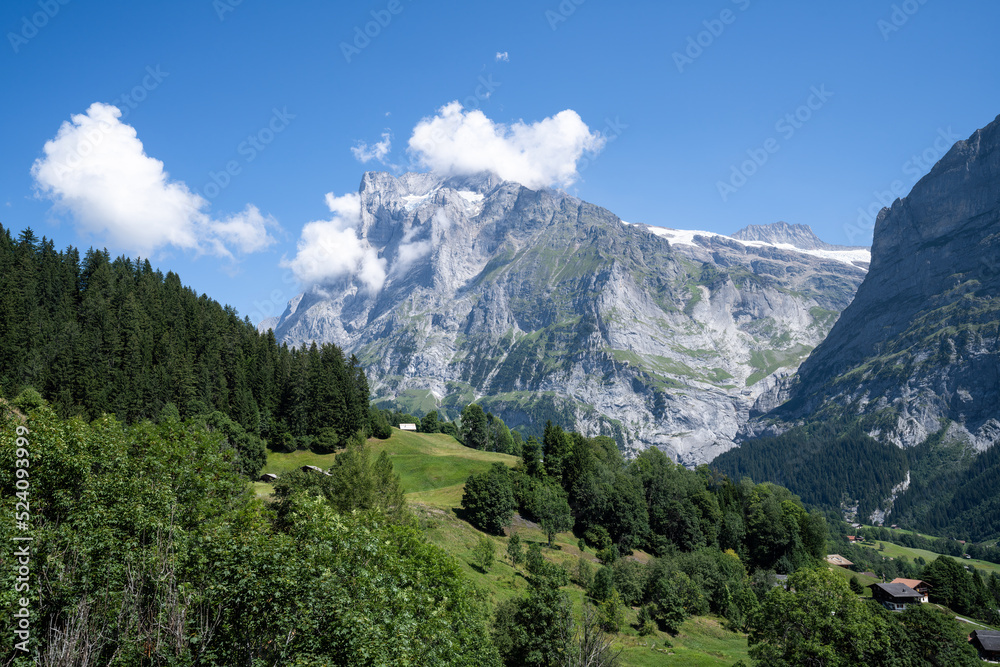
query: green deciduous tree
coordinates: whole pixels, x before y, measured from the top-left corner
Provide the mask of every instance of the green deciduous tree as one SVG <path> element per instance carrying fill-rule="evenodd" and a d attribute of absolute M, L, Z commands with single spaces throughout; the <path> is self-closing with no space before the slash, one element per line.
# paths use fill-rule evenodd
<path fill-rule="evenodd" d="M 545 483 L 537 488 L 530 508 L 531 512 L 547 535 L 548 545 L 551 549 L 556 533 L 571 529 L 573 525 L 573 517 L 564 492 L 559 487 Z"/>
<path fill-rule="evenodd" d="M 572 606 L 568 597 L 549 578 L 532 578 L 532 586 L 527 597 L 502 603 L 497 611 L 493 634 L 494 641 L 506 666 L 513 667 L 531 666 L 554 667 L 564 665 L 567 658 L 571 654 L 570 643 L 573 636 Z"/>
<path fill-rule="evenodd" d="M 482 535 L 478 540 L 473 552 L 476 562 L 484 572 L 489 572 L 493 565 L 495 559 L 496 549 L 496 543 L 488 536 Z"/>
<path fill-rule="evenodd" d="M 617 590 L 612 590 L 611 595 L 605 600 L 598 605 L 598 615 L 601 628 L 607 632 L 614 633 L 618 633 L 625 624 L 625 607 Z"/>
<path fill-rule="evenodd" d="M 507 553 L 513 567 L 515 567 L 524 561 L 524 553 L 522 547 L 520 535 L 516 530 L 509 536 L 507 548 Z"/>
<path fill-rule="evenodd" d="M 420 426 L 421 432 L 426 433 L 436 433 L 440 430 L 440 425 L 437 411 L 430 411 L 421 419 Z"/>
<path fill-rule="evenodd" d="M 972 667 L 983 664 L 976 651 L 967 639 L 967 631 L 959 626 L 952 615 L 930 605 L 917 604 L 909 606 L 898 618 L 905 630 L 906 636 L 900 647 L 903 653 L 912 659 L 911 664 L 921 667 Z"/>
<path fill-rule="evenodd" d="M 758 665 L 773 667 L 789 667 L 803 665 L 835 666 L 884 664 L 892 650 L 890 643 L 891 626 L 872 604 L 860 600 L 850 589 L 844 579 L 824 568 L 799 570 L 789 577 L 789 586 L 794 592 L 779 587 L 771 590 L 764 599 L 760 610 L 750 624 L 750 655 Z"/>
<path fill-rule="evenodd" d="M 479 529 L 494 535 L 501 535 L 511 521 L 517 505 L 515 499 L 509 471 L 505 465 L 499 462 L 493 464 L 488 472 L 470 475 L 466 482 L 462 500 L 462 506 L 469 521 Z"/>
<path fill-rule="evenodd" d="M 461 436 L 465 445 L 472 448 L 482 450 L 486 449 L 488 442 L 488 435 L 486 415 L 478 404 L 473 403 L 465 407 L 461 414 Z"/>

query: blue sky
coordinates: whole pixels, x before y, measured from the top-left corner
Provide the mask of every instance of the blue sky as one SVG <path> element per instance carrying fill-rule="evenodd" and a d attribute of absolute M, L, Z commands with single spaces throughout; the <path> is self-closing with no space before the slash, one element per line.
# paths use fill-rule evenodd
<path fill-rule="evenodd" d="M 304 224 L 331 217 L 325 195 L 340 197 L 356 190 L 365 169 L 403 169 L 428 163 L 407 147 L 416 126 L 455 100 L 498 124 L 537 123 L 569 109 L 604 146 L 587 155 L 561 187 L 632 222 L 731 233 L 743 226 L 781 221 L 810 224 L 829 243 L 870 243 L 869 210 L 911 186 L 956 138 L 964 138 L 1000 114 L 1000 4 L 986 0 L 847 1 L 836 3 L 746 0 L 612 3 L 593 0 L 474 2 L 383 0 L 348 3 L 185 0 L 159 3 L 7 0 L 0 8 L 0 81 L 6 102 L 0 108 L 0 224 L 18 231 L 28 225 L 60 246 L 107 247 L 113 254 L 146 255 L 163 271 L 175 270 L 186 283 L 256 320 L 279 312 L 300 287 L 283 263 L 294 257 Z M 115 127 L 114 145 L 137 161 L 95 167 L 83 174 L 34 169 L 61 128 L 96 103 L 118 106 L 121 116 L 102 116 Z M 351 148 L 374 149 L 388 132 L 390 152 L 362 164 Z M 98 219 L 106 214 L 124 219 L 131 228 L 103 228 Z M 144 188 L 160 167 L 142 155 L 162 162 L 161 186 Z M 113 174 L 94 186 L 94 168 Z"/>

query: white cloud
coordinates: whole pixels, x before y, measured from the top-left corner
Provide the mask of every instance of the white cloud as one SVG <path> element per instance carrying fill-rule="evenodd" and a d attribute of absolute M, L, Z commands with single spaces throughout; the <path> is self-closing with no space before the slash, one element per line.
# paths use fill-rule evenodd
<path fill-rule="evenodd" d="M 516 181 L 528 187 L 535 188 L 557 185 L 564 187 L 571 185 L 578 178 L 577 163 L 585 152 L 597 153 L 607 142 L 600 133 L 591 131 L 574 110 L 565 110 L 549 118 L 530 124 L 520 121 L 509 126 L 495 123 L 479 110 L 465 112 L 458 101 L 443 106 L 435 116 L 423 119 L 417 124 L 409 141 L 409 149 L 420 165 L 445 175 L 468 175 L 485 171 L 493 172 L 504 179 Z"/>
<path fill-rule="evenodd" d="M 75 115 L 61 125 L 55 138 L 44 144 L 44 157 L 36 160 L 31 170 L 39 192 L 55 201 L 58 207 L 71 213 L 82 231 L 103 237 L 111 244 L 135 253 L 148 255 L 158 249 L 169 246 L 232 258 L 233 250 L 245 253 L 260 250 L 275 242 L 266 229 L 278 226 L 274 218 L 262 216 L 256 207 L 248 205 L 244 211 L 223 220 L 214 220 L 205 212 L 210 202 L 189 189 L 184 182 L 171 180 L 161 161 L 147 156 L 134 128 L 120 121 L 121 111 L 112 105 L 94 103 L 82 114 Z"/>
<path fill-rule="evenodd" d="M 508 52 L 504 51 L 505 52 L 496 52 L 496 61 L 500 61 L 507 62 L 509 61 L 509 57 Z"/>
<path fill-rule="evenodd" d="M 351 148 L 351 152 L 358 161 L 364 164 L 372 160 L 376 160 L 381 163 L 385 164 L 385 157 L 391 152 L 391 133 L 387 131 L 381 134 L 382 140 L 370 146 L 366 142 L 359 141 L 356 146 Z"/>
<path fill-rule="evenodd" d="M 333 215 L 330 220 L 309 222 L 303 228 L 295 258 L 281 261 L 281 266 L 291 269 L 298 280 L 309 286 L 321 286 L 344 276 L 355 276 L 371 291 L 379 291 L 386 280 L 386 263 L 384 258 L 379 258 L 377 252 L 365 239 L 359 238 L 357 231 L 361 221 L 361 208 L 360 197 L 356 192 L 337 197 L 328 192 L 326 202 Z"/>
<path fill-rule="evenodd" d="M 431 228 L 432 238 L 418 241 L 413 240 L 419 233 L 428 231 L 425 227 L 417 224 L 419 220 L 415 218 L 409 221 L 404 222 L 403 238 L 398 248 L 392 265 L 391 274 L 398 277 L 406 274 L 414 264 L 431 253 L 435 244 L 440 242 L 440 234 L 435 232 L 443 225 L 450 229 L 451 223 L 442 209 L 435 210 L 434 218 L 436 225 L 428 221 Z"/>
<path fill-rule="evenodd" d="M 421 241 L 401 244 L 398 249 L 395 261 L 393 264 L 392 271 L 395 276 L 404 276 L 415 263 L 429 254 L 434 247 L 430 239 Z"/>
<path fill-rule="evenodd" d="M 248 254 L 262 250 L 275 242 L 268 232 L 268 228 L 276 224 L 271 216 L 264 217 L 256 207 L 248 204 L 244 211 L 233 215 L 221 221 L 211 221 L 209 225 L 216 238 L 233 247 L 241 253 Z"/>

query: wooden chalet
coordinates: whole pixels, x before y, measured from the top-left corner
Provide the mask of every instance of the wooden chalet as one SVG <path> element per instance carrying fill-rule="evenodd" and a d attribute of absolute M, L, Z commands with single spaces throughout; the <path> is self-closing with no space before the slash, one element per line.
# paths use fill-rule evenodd
<path fill-rule="evenodd" d="M 826 556 L 826 560 L 829 564 L 839 566 L 847 569 L 851 569 L 854 567 L 854 563 L 841 556 L 837 554 L 831 554 Z"/>
<path fill-rule="evenodd" d="M 920 602 L 925 603 L 929 602 L 929 592 L 931 585 L 924 581 L 920 580 L 901 578 L 894 578 L 891 583 L 900 583 L 910 587 L 922 595 Z"/>
<path fill-rule="evenodd" d="M 981 659 L 988 662 L 1000 662 L 1000 631 L 988 630 L 976 630 L 971 633 L 970 641 L 977 650 Z"/>
<path fill-rule="evenodd" d="M 868 586 L 872 589 L 873 598 L 880 603 L 887 609 L 891 611 L 903 611 L 907 604 L 919 604 L 923 595 L 905 584 L 899 583 L 876 583 Z"/>

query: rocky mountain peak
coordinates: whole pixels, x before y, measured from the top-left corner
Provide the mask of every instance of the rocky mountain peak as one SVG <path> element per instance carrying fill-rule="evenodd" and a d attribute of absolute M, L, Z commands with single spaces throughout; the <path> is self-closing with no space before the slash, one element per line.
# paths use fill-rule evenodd
<path fill-rule="evenodd" d="M 775 244 L 786 244 L 804 250 L 849 250 L 857 248 L 849 246 L 841 246 L 827 243 L 821 240 L 813 231 L 810 226 L 802 224 L 791 224 L 781 221 L 766 225 L 749 225 L 732 234 L 732 238 L 743 241 L 754 241 Z"/>
<path fill-rule="evenodd" d="M 376 400 L 420 415 L 434 408 L 452 419 L 473 399 L 526 435 L 540 435 L 547 418 L 586 433 L 613 435 L 626 451 L 658 446 L 686 463 L 700 463 L 731 446 L 754 401 L 790 373 L 827 332 L 862 280 L 864 269 L 811 251 L 731 240 L 679 243 L 669 230 L 625 223 L 611 212 L 556 190 L 532 190 L 489 174 L 461 177 L 367 172 L 360 181 L 358 238 L 384 262 L 384 281 L 374 290 L 359 276 L 345 275 L 296 297 L 273 326 L 277 338 L 292 345 L 331 341 L 362 360 Z"/>
<path fill-rule="evenodd" d="M 965 140 L 957 142 L 907 196 L 880 212 L 876 222 L 870 270 L 854 298 L 826 339 L 801 366 L 790 400 L 774 414 L 792 419 L 839 412 L 878 416 L 878 436 L 902 446 L 915 445 L 945 427 L 951 439 L 963 441 L 979 449 L 991 446 L 1000 434 L 996 408 L 1000 401 L 1000 190 L 1000 117 Z"/>

